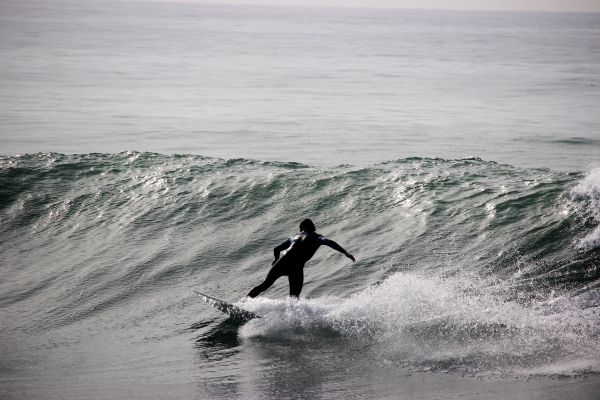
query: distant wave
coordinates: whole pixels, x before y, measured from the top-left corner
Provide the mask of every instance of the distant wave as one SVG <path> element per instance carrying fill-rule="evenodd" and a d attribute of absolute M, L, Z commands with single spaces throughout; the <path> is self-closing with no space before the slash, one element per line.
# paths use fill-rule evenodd
<path fill-rule="evenodd" d="M 552 142 L 561 144 L 580 145 L 600 145 L 600 139 L 581 137 L 573 137 L 569 138 L 553 140 L 552 141 Z"/>
<path fill-rule="evenodd" d="M 575 136 L 571 137 L 562 138 L 538 137 L 523 137 L 514 140 L 520 142 L 536 143 L 534 142 L 546 143 L 563 144 L 576 146 L 580 145 L 587 146 L 596 146 L 600 145 L 600 140 L 596 138 L 585 137 L 579 136 Z"/>

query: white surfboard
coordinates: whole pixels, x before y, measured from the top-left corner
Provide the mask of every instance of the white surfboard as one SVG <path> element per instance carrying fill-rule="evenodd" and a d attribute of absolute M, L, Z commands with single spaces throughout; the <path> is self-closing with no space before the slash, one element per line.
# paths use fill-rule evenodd
<path fill-rule="evenodd" d="M 195 293 L 201 297 L 204 301 L 220 311 L 230 316 L 230 318 L 243 321 L 248 321 L 255 318 L 259 318 L 261 317 L 249 311 L 243 309 L 225 301 L 209 295 L 202 293 L 195 289 L 192 289 Z"/>

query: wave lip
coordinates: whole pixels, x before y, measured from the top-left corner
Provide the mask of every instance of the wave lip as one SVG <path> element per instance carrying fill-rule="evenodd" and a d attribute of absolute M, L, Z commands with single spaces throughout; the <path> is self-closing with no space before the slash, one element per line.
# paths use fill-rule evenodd
<path fill-rule="evenodd" d="M 581 249 L 586 250 L 592 250 L 600 247 L 600 167 L 595 167 L 570 191 L 574 200 L 584 202 L 587 206 L 587 214 L 593 219 L 597 225 L 593 231 L 577 242 L 577 246 Z"/>

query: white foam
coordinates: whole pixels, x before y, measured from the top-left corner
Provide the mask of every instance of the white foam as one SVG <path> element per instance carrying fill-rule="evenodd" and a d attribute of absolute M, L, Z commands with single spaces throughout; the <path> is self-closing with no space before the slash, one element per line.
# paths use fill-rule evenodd
<path fill-rule="evenodd" d="M 587 202 L 590 214 L 598 224 L 600 223 L 600 167 L 594 167 L 571 191 L 572 196 L 575 200 Z M 600 247 L 600 226 L 599 224 L 593 231 L 577 242 L 578 247 L 584 250 L 590 250 Z"/>
<path fill-rule="evenodd" d="M 374 352 L 382 352 L 381 357 L 395 362 L 424 365 L 432 369 L 454 369 L 462 372 L 481 373 L 492 371 L 514 371 L 540 367 L 547 364 L 560 365 L 562 359 L 577 360 L 599 352 L 599 317 L 593 308 L 583 309 L 567 298 L 553 298 L 526 305 L 503 299 L 497 286 L 492 290 L 484 283 L 465 276 L 448 279 L 434 278 L 412 273 L 396 273 L 378 285 L 370 287 L 348 298 L 328 297 L 309 299 L 290 299 L 276 300 L 265 298 L 247 299 L 242 306 L 265 317 L 252 320 L 241 329 L 240 334 L 243 339 L 261 338 L 317 341 L 325 332 L 330 335 L 366 342 Z"/>

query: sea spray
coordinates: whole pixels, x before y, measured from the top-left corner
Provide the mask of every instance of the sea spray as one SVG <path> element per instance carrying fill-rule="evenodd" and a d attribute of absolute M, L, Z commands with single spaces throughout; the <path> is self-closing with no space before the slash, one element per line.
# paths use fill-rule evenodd
<path fill-rule="evenodd" d="M 596 226 L 591 232 L 577 242 L 577 246 L 584 250 L 591 250 L 600 247 L 600 167 L 595 167 L 570 191 L 575 201 L 585 202 L 587 215 L 593 220 Z"/>
<path fill-rule="evenodd" d="M 311 299 L 245 299 L 240 305 L 260 314 L 263 318 L 251 321 L 240 329 L 241 337 L 247 340 L 258 338 L 262 340 L 300 342 L 317 342 L 333 338 L 354 343 L 370 343 L 371 352 L 365 356 L 398 364 L 424 368 L 431 371 L 442 370 L 478 375 L 497 375 L 539 373 L 546 368 L 565 375 L 581 372 L 573 369 L 573 360 L 579 360 L 578 365 L 586 365 L 586 372 L 600 372 L 600 361 L 593 356 L 600 351 L 600 344 L 597 339 L 600 334 L 600 321 L 595 310 L 566 301 L 558 307 L 554 298 L 525 305 L 499 297 L 484 287 L 465 287 L 464 277 L 438 278 L 409 273 L 397 273 L 380 283 L 346 298 L 328 296 Z"/>

